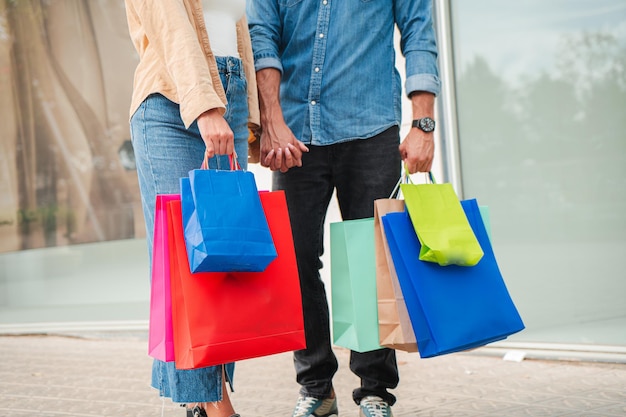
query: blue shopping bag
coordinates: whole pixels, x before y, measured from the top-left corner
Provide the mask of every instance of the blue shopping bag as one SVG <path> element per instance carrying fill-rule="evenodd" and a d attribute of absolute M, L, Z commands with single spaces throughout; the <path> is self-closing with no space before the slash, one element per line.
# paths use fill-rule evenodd
<path fill-rule="evenodd" d="M 435 263 L 420 261 L 418 256 L 420 244 L 407 212 L 386 214 L 382 219 L 391 254 L 416 337 L 420 356 L 424 358 L 475 348 L 507 337 L 524 329 L 524 324 L 511 298 L 501 274 L 476 200 L 464 200 L 461 205 L 484 253 L 479 263 L 472 267 L 451 265 L 441 266 Z"/>
<path fill-rule="evenodd" d="M 189 177 L 180 179 L 182 212 L 185 241 L 191 272 L 262 272 L 278 256 L 261 203 L 253 173 L 241 170 L 225 170 L 197 169 L 189 172 Z"/>

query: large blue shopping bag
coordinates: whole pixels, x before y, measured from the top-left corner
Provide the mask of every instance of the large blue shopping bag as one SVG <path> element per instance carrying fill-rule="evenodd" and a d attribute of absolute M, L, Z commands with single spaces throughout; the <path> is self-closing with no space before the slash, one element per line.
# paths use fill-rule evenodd
<path fill-rule="evenodd" d="M 503 339 L 524 329 L 524 324 L 510 296 L 496 261 L 476 200 L 464 200 L 461 205 L 485 255 L 474 267 L 450 265 L 442 267 L 435 263 L 420 261 L 418 256 L 420 244 L 408 214 L 404 212 L 386 214 L 382 219 L 393 261 L 416 337 L 420 356 L 424 358 L 470 349 Z"/>
<path fill-rule="evenodd" d="M 197 169 L 189 172 L 189 177 L 180 179 L 183 222 L 185 241 L 191 272 L 262 272 L 278 256 L 260 200 L 253 173 L 248 171 L 236 170 Z"/>

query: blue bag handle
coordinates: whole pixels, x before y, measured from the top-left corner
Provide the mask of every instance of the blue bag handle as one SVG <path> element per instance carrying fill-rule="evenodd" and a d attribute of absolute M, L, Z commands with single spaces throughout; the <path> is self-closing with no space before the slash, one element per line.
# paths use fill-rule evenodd
<path fill-rule="evenodd" d="M 236 170 L 242 170 L 242 169 L 238 161 L 236 152 L 234 150 L 233 152 L 229 157 L 230 171 Z M 208 169 L 209 165 L 209 159 L 208 154 L 205 150 L 205 153 L 203 161 L 201 165 L 201 169 Z M 217 160 L 218 168 L 219 170 L 219 163 L 220 159 L 219 158 Z"/>

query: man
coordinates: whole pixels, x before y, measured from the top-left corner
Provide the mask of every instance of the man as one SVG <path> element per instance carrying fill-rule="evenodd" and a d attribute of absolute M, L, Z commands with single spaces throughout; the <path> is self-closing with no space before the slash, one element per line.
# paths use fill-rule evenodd
<path fill-rule="evenodd" d="M 400 177 L 402 159 L 411 173 L 429 171 L 433 160 L 434 100 L 440 89 L 436 62 L 437 52 L 432 25 L 431 1 L 414 0 L 250 0 L 247 9 L 255 59 L 261 112 L 261 163 L 274 171 L 273 188 L 285 190 L 290 214 L 301 282 L 307 349 L 294 353 L 297 380 L 302 389 L 292 417 L 337 417 L 338 412 L 332 380 L 338 366 L 331 344 L 327 298 L 319 272 L 323 250 L 323 227 L 330 198 L 335 190 L 343 220 L 373 217 L 373 200 L 388 197 Z M 398 373 L 394 350 L 382 349 L 365 353 L 351 352 L 350 368 L 361 380 L 361 386 L 353 390 L 353 399 L 360 407 L 360 417 L 390 416 L 395 397 L 388 391 L 398 385 Z M 399 128 L 401 121 L 401 79 L 395 67 L 394 32 L 396 24 L 401 34 L 401 49 L 406 59 L 406 93 L 412 101 L 413 127 L 400 145 Z"/>

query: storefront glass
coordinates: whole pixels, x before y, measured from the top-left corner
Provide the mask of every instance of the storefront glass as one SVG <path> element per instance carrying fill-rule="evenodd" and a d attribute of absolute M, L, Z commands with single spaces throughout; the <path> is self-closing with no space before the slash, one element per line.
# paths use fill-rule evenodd
<path fill-rule="evenodd" d="M 626 251 L 626 72 L 626 4 L 623 0 L 542 1 L 536 0 L 521 2 L 476 0 L 451 2 L 460 153 L 463 193 L 466 198 L 476 198 L 491 209 L 494 246 L 505 277 L 528 328 L 511 339 L 522 341 L 626 346 L 626 282 L 623 261 Z"/>
<path fill-rule="evenodd" d="M 128 111 L 133 72 L 137 57 L 129 38 L 123 1 L 52 0 L 48 1 L 0 0 L 0 176 L 0 324 L 36 321 L 67 321 L 88 319 L 145 318 L 147 275 L 143 220 L 128 126 Z M 124 309 L 110 309 L 105 313 L 91 313 L 98 304 L 111 306 L 122 305 L 129 307 L 127 317 L 123 313 Z"/>

